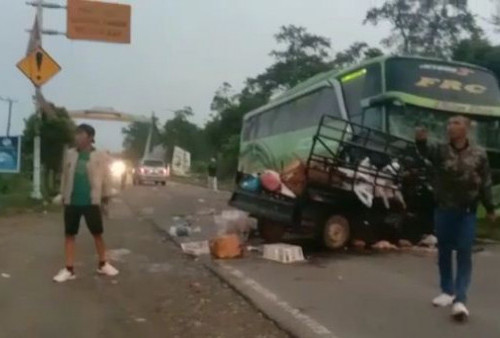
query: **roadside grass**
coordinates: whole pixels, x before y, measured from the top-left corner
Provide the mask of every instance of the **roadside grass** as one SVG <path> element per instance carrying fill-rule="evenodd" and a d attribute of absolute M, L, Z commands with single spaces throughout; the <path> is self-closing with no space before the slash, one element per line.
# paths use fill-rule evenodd
<path fill-rule="evenodd" d="M 492 223 L 487 220 L 483 218 L 484 219 L 479 219 L 478 223 L 477 232 L 477 237 L 480 238 L 490 239 L 498 241 L 500 241 L 500 222 L 498 219 L 496 222 Z"/>
<path fill-rule="evenodd" d="M 51 204 L 46 201 L 39 201 L 35 200 L 30 197 L 31 191 L 31 183 L 28 176 L 21 174 L 2 174 L 0 177 L 0 216 L 6 216 L 29 212 L 43 212 L 45 211 L 50 212 L 60 210 L 60 207 Z"/>
<path fill-rule="evenodd" d="M 478 211 L 478 220 L 477 233 L 477 237 L 482 238 L 490 239 L 500 241 L 500 209 L 497 209 L 497 213 L 498 219 L 493 223 L 486 219 L 486 212 L 484 208 L 480 207 Z"/>

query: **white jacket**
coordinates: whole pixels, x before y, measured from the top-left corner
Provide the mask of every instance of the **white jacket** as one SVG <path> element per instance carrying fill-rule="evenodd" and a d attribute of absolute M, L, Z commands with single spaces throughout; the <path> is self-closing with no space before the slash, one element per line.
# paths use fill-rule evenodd
<path fill-rule="evenodd" d="M 110 163 L 111 158 L 106 152 L 95 150 L 91 152 L 89 161 L 87 165 L 87 170 L 91 186 L 91 199 L 92 205 L 101 205 L 103 199 L 106 198 L 111 197 L 111 190 Z M 61 180 L 61 196 L 65 205 L 69 205 L 71 202 L 74 183 L 74 176 L 78 158 L 78 151 L 75 149 L 70 149 L 65 152 L 63 163 L 63 168 Z"/>

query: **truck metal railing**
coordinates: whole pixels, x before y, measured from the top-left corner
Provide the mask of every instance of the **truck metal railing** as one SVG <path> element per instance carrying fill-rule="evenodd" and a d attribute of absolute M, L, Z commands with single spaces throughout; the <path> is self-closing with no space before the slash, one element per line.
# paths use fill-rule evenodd
<path fill-rule="evenodd" d="M 374 195 L 378 193 L 395 193 L 401 189 L 401 184 L 404 178 L 413 176 L 422 178 L 426 176 L 425 164 L 419 156 L 413 143 L 390 134 L 336 117 L 325 115 L 321 119 L 317 129 L 306 165 L 306 176 L 308 184 L 328 188 L 348 190 L 362 189 Z"/>

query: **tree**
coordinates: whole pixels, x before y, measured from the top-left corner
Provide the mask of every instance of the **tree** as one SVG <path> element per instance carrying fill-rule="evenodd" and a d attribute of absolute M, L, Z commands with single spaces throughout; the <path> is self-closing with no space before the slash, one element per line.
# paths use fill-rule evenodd
<path fill-rule="evenodd" d="M 32 157 L 33 153 L 33 144 L 37 125 L 40 129 L 41 141 L 41 162 L 44 169 L 45 180 L 46 186 L 50 189 L 54 188 L 54 176 L 61 172 L 64 150 L 65 146 L 70 145 L 74 142 L 75 125 L 65 108 L 57 107 L 51 104 L 45 108 L 51 111 L 50 115 L 44 111 L 42 116 L 45 116 L 41 120 L 34 115 L 25 121 L 25 128 L 23 138 L 23 147 L 25 156 Z"/>
<path fill-rule="evenodd" d="M 123 146 L 124 148 L 124 154 L 126 158 L 134 162 L 140 161 L 144 155 L 147 140 L 151 127 L 151 123 L 137 122 L 133 122 L 128 126 L 122 129 L 122 133 L 124 136 Z M 154 145 L 160 142 L 160 137 L 157 125 L 159 120 L 154 116 L 152 120 L 153 124 L 153 137 L 152 144 Z"/>
<path fill-rule="evenodd" d="M 329 50 L 331 46 L 329 39 L 309 33 L 305 28 L 291 25 L 287 26 L 282 26 L 280 30 L 275 36 L 276 42 L 281 45 L 285 45 L 284 49 L 271 51 L 270 55 L 274 57 L 275 63 L 271 66 L 267 68 L 265 72 L 247 81 L 247 88 L 249 93 L 254 93 L 269 97 L 277 90 L 282 90 L 290 88 L 296 85 L 300 82 L 318 73 L 328 69 Z"/>
<path fill-rule="evenodd" d="M 210 144 L 211 152 L 219 154 L 221 171 L 226 174 L 234 173 L 236 170 L 242 120 L 245 114 L 267 103 L 271 97 L 278 94 L 319 73 L 332 68 L 330 56 L 330 42 L 327 38 L 309 33 L 305 28 L 291 25 L 281 27 L 279 32 L 275 36 L 276 42 L 284 48 L 271 51 L 270 55 L 274 57 L 274 63 L 257 76 L 247 79 L 245 86 L 238 94 L 234 94 L 230 85 L 225 82 L 217 91 L 211 105 L 213 113 L 211 120 L 207 123 L 204 129 L 205 140 Z"/>
<path fill-rule="evenodd" d="M 500 79 L 500 46 L 492 46 L 489 41 L 485 39 L 477 39 L 469 39 L 461 41 L 454 50 L 453 57 L 456 60 L 476 64 L 489 69 L 495 73 L 497 79 Z"/>
<path fill-rule="evenodd" d="M 363 23 L 377 25 L 382 22 L 388 22 L 391 26 L 391 35 L 381 41 L 383 45 L 396 51 L 408 55 L 418 55 L 445 58 L 451 57 L 453 49 L 463 38 L 478 37 L 483 33 L 476 23 L 475 18 L 461 2 L 453 3 L 416 0 L 386 0 L 381 6 L 371 8 L 367 13 Z"/>
<path fill-rule="evenodd" d="M 187 106 L 182 109 L 175 111 L 173 119 L 167 121 L 163 127 L 162 140 L 163 145 L 167 148 L 167 157 L 171 160 L 174 147 L 177 146 L 191 153 L 191 158 L 195 161 L 205 157 L 205 160 L 208 156 L 205 145 L 203 131 L 195 124 L 189 121 L 190 117 L 194 116 L 192 108 Z"/>
<path fill-rule="evenodd" d="M 355 42 L 345 50 L 336 54 L 335 58 L 332 63 L 332 67 L 340 69 L 345 68 L 356 64 L 364 60 L 369 59 L 383 55 L 383 53 L 379 48 L 370 47 L 367 43 L 363 42 Z"/>

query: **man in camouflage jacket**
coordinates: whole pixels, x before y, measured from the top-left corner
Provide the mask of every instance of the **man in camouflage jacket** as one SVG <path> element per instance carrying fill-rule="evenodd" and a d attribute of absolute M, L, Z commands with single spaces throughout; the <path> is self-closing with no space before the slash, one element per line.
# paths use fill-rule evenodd
<path fill-rule="evenodd" d="M 434 190 L 436 202 L 435 219 L 435 227 L 438 245 L 440 281 L 442 294 L 433 300 L 434 306 L 448 306 L 453 304 L 452 313 L 455 319 L 462 320 L 468 317 L 469 313 L 465 305 L 467 291 L 471 280 L 472 268 L 472 248 L 475 236 L 477 206 L 481 201 L 484 206 L 490 220 L 495 220 L 495 210 L 492 197 L 492 183 L 488 159 L 485 151 L 471 142 L 468 137 L 471 123 L 468 118 L 461 116 L 451 117 L 448 123 L 447 132 L 449 142 L 444 144 L 428 144 L 427 139 L 427 131 L 423 128 L 417 128 L 416 135 L 416 143 L 419 153 L 431 162 L 434 168 Z M 452 254 L 453 250 L 457 250 L 457 270 L 455 279 L 453 273 Z"/>

